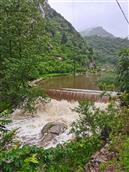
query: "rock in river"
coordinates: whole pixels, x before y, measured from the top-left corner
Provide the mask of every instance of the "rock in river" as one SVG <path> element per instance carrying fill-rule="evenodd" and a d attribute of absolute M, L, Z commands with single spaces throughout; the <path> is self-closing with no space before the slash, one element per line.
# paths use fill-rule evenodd
<path fill-rule="evenodd" d="M 50 122 L 48 123 L 42 128 L 41 133 L 42 137 L 41 138 L 41 143 L 39 143 L 43 146 L 47 146 L 50 142 L 54 140 L 56 136 L 58 136 L 63 133 L 65 133 L 63 132 L 67 129 L 67 125 L 63 123 L 59 122 Z"/>

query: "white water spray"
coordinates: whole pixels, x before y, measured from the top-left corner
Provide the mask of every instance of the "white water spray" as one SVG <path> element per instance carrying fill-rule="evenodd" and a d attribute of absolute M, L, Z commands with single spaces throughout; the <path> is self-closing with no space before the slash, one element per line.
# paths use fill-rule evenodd
<path fill-rule="evenodd" d="M 50 144 L 49 146 L 54 146 L 59 143 L 62 143 L 68 140 L 72 139 L 73 135 L 69 134 L 70 127 L 73 122 L 78 118 L 78 114 L 74 111 L 72 110 L 79 104 L 76 102 L 68 102 L 64 100 L 61 101 L 51 100 L 52 101 L 46 104 L 40 104 L 37 109 L 37 111 L 33 116 L 29 114 L 29 115 L 23 113 L 23 111 L 17 109 L 12 115 L 12 123 L 11 123 L 7 126 L 9 130 L 10 129 L 14 129 L 18 128 L 16 136 L 23 144 L 38 145 L 39 145 L 40 140 L 41 136 L 41 130 L 47 123 L 55 121 L 56 122 L 64 122 L 68 127 L 68 131 L 67 129 L 64 133 L 57 137 L 57 140 Z"/>
<path fill-rule="evenodd" d="M 12 119 L 12 123 L 11 123 L 6 127 L 9 129 L 14 129 L 18 128 L 17 130 L 16 137 L 22 142 L 23 146 L 24 144 L 35 145 L 39 146 L 40 145 L 41 137 L 41 131 L 42 129 L 47 123 L 52 122 L 61 122 L 65 123 L 68 127 L 68 129 L 62 134 L 56 137 L 57 138 L 51 141 L 51 143 L 46 147 L 53 147 L 60 143 L 61 144 L 69 140 L 75 139 L 74 138 L 73 134 L 69 134 L 70 129 L 73 122 L 78 119 L 78 115 L 73 109 L 78 106 L 78 102 L 69 102 L 65 100 L 59 101 L 52 99 L 49 103 L 45 104 L 39 104 L 37 110 L 33 115 L 31 114 L 24 114 L 22 110 L 18 110 L 18 109 L 13 113 L 11 117 Z M 102 109 L 106 107 L 106 104 L 102 103 L 96 103 L 96 106 L 101 108 Z"/>

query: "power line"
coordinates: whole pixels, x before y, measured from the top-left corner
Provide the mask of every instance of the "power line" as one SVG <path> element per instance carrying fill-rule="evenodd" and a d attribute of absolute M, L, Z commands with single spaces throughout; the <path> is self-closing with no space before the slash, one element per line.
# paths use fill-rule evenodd
<path fill-rule="evenodd" d="M 119 0 L 116 0 L 117 3 L 125 19 L 128 24 L 129 24 L 129 21 L 124 12 L 119 2 L 117 1 Z"/>

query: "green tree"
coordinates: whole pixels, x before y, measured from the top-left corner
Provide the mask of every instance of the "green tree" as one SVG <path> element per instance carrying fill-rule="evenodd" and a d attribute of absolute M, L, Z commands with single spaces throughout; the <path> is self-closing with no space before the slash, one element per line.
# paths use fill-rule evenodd
<path fill-rule="evenodd" d="M 0 79 L 1 77 L 0 84 L 0 111 L 1 111 L 7 108 L 12 108 L 13 105 L 18 105 L 22 101 L 28 96 L 31 89 L 28 82 L 33 79 L 38 75 L 37 70 L 37 65 L 38 59 L 37 55 L 39 56 L 42 51 L 42 40 L 44 32 L 44 20 L 38 8 L 40 2 L 33 0 L 32 1 L 26 0 L 0 0 L 0 21 L 1 25 L 0 26 L 1 30 L 0 39 L 1 43 L 0 48 Z"/>
<path fill-rule="evenodd" d="M 129 104 L 129 49 L 125 49 L 121 51 L 119 55 L 120 56 L 119 59 L 117 70 L 118 78 L 117 76 L 118 83 L 119 92 L 120 90 L 123 94 L 122 99 L 124 104 L 127 105 Z"/>

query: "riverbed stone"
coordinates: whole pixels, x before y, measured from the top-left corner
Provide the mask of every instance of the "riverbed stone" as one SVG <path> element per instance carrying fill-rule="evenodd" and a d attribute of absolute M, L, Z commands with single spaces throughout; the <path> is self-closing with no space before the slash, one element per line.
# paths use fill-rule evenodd
<path fill-rule="evenodd" d="M 84 168 L 85 170 L 85 172 L 101 172 L 100 167 L 100 166 L 102 163 L 106 163 L 112 160 L 117 157 L 116 153 L 114 152 L 110 152 L 109 146 L 108 142 L 107 144 L 92 156 L 90 161 L 86 164 Z M 107 166 L 107 168 L 102 172 L 115 172 L 115 167 L 109 164 L 109 166 Z"/>
<path fill-rule="evenodd" d="M 63 133 L 65 133 L 63 132 L 67 129 L 67 125 L 61 122 L 50 122 L 48 123 L 42 128 L 41 133 L 41 144 L 42 146 L 46 146 L 52 141 L 57 137 L 55 136 L 58 136 Z"/>

